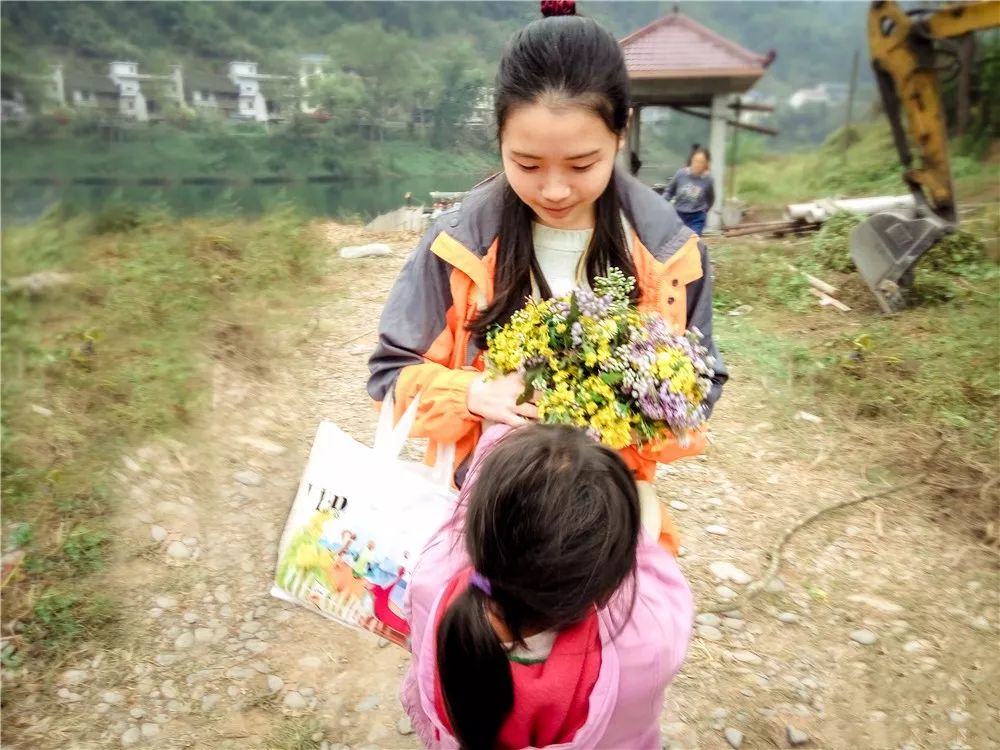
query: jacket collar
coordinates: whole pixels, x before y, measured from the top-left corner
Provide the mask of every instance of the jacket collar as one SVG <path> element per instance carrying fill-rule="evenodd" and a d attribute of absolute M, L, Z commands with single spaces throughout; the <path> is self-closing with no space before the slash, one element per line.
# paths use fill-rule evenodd
<path fill-rule="evenodd" d="M 670 204 L 634 177 L 616 167 L 614 174 L 623 212 L 641 242 L 658 261 L 663 262 L 676 253 L 693 234 L 681 221 Z M 460 206 L 443 213 L 437 220 L 437 229 L 480 259 L 485 256 L 499 234 L 503 194 L 506 183 L 502 173 L 498 173 L 475 188 L 467 195 Z M 435 252 L 467 273 L 466 264 L 454 264 L 456 248 L 452 247 L 451 252 L 441 253 L 435 247 Z"/>

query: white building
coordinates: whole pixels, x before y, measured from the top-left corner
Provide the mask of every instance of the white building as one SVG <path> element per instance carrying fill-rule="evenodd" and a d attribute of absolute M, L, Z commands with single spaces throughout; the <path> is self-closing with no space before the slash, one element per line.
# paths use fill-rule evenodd
<path fill-rule="evenodd" d="M 86 110 L 105 116 L 115 116 L 120 110 L 118 86 L 111 79 L 109 75 L 91 73 L 77 69 L 65 72 L 62 64 L 51 65 L 51 81 L 48 86 L 47 91 L 50 100 L 60 108 L 70 106 L 77 109 Z"/>
<path fill-rule="evenodd" d="M 801 89 L 793 93 L 788 102 L 793 109 L 799 109 L 810 104 L 820 104 L 831 105 L 843 103 L 847 99 L 848 91 L 847 85 L 842 83 L 821 83 L 814 87 Z"/>
<path fill-rule="evenodd" d="M 262 89 L 261 82 L 286 81 L 294 80 L 293 76 L 262 74 L 258 72 L 258 66 L 257 62 L 235 61 L 229 64 L 228 76 L 236 88 L 237 101 L 236 116 L 240 118 L 263 122 L 278 118 L 277 114 L 271 113 L 278 110 L 278 102 L 273 98 L 270 104 Z"/>
<path fill-rule="evenodd" d="M 263 122 L 268 120 L 267 104 L 264 96 L 261 91 L 260 84 L 261 77 L 258 72 L 257 62 L 234 61 L 229 64 L 228 77 L 236 87 L 237 103 L 237 117 Z"/>
<path fill-rule="evenodd" d="M 146 99 L 141 90 L 140 81 L 141 77 L 138 71 L 138 64 L 134 62 L 115 61 L 110 64 L 109 78 L 117 86 L 119 98 L 119 113 L 125 118 L 145 122 L 149 120 L 149 114 Z"/>
<path fill-rule="evenodd" d="M 59 108 L 68 106 L 98 112 L 107 117 L 118 117 L 144 122 L 161 115 L 163 101 L 174 102 L 183 108 L 189 104 L 196 109 L 215 111 L 227 118 L 266 122 L 279 118 L 282 104 L 288 96 L 280 86 L 272 86 L 270 93 L 262 89 L 271 82 L 295 82 L 295 76 L 267 75 L 259 73 L 257 62 L 237 61 L 229 63 L 227 75 L 205 74 L 195 71 L 185 76 L 180 65 L 172 65 L 168 75 L 150 75 L 140 73 L 138 63 L 130 61 L 115 61 L 110 63 L 107 75 L 75 69 L 66 72 L 61 64 L 52 65 L 49 75 L 43 76 L 50 101 Z M 143 85 L 151 82 L 151 90 L 143 91 Z"/>
<path fill-rule="evenodd" d="M 739 122 L 746 124 L 765 124 L 771 117 L 773 112 L 777 106 L 777 97 L 770 95 L 766 95 L 754 89 L 739 97 L 740 102 L 745 105 L 767 107 L 771 108 L 771 112 L 752 109 L 744 109 L 734 110 L 734 114 Z"/>

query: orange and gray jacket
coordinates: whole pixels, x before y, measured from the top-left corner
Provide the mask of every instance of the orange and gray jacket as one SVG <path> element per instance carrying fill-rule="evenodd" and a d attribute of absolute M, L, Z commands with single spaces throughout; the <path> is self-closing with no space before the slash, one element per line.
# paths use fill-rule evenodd
<path fill-rule="evenodd" d="M 456 466 L 460 483 L 465 463 L 482 434 L 482 418 L 468 411 L 467 396 L 469 385 L 483 370 L 482 356 L 466 327 L 493 295 L 493 283 L 504 181 L 499 176 L 474 189 L 456 209 L 442 213 L 411 255 L 388 297 L 379 326 L 379 343 L 369 362 L 368 393 L 379 403 L 394 388 L 396 419 L 419 393 L 418 415 L 410 436 L 430 439 L 429 462 L 434 460 L 437 444 L 456 443 Z M 681 222 L 672 206 L 637 180 L 617 169 L 615 176 L 623 212 L 634 233 L 630 240 L 640 294 L 640 307 L 659 311 L 677 333 L 693 327 L 701 331 L 718 365 L 708 406 L 717 400 L 728 375 L 712 339 L 712 286 L 707 249 Z M 699 433 L 684 447 L 672 438 L 656 445 L 623 449 L 622 456 L 640 479 L 652 480 L 657 462 L 665 463 L 703 451 L 704 439 Z"/>

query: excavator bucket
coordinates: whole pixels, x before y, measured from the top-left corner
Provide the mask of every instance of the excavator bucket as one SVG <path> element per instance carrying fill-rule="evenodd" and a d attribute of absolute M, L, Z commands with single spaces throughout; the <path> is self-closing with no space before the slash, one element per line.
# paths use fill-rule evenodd
<path fill-rule="evenodd" d="M 935 217 L 924 217 L 916 218 L 895 212 L 886 212 L 872 215 L 852 230 L 849 237 L 850 254 L 859 272 L 873 293 L 885 313 L 893 313 L 905 307 L 905 292 L 912 284 L 915 266 L 927 251 L 943 236 L 954 228 L 951 224 Z"/>

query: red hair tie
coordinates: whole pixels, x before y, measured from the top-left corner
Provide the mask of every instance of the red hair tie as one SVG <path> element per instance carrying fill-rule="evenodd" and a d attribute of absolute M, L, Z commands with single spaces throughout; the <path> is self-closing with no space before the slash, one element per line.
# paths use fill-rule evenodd
<path fill-rule="evenodd" d="M 576 14 L 576 7 L 575 0 L 541 0 L 540 6 L 543 17 L 564 16 L 571 16 Z"/>

